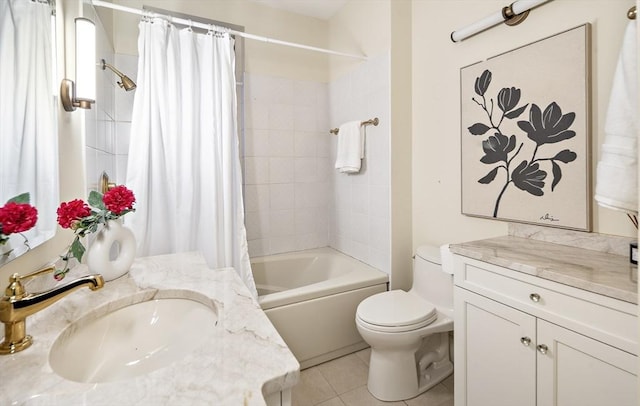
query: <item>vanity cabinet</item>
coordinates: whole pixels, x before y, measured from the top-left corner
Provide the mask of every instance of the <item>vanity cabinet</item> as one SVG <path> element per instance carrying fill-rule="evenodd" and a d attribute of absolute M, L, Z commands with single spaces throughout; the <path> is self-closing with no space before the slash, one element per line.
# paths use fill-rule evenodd
<path fill-rule="evenodd" d="M 454 299 L 455 313 L 455 406 L 462 406 L 568 406 L 637 405 L 637 306 L 633 304 L 509 269 L 456 255 Z"/>

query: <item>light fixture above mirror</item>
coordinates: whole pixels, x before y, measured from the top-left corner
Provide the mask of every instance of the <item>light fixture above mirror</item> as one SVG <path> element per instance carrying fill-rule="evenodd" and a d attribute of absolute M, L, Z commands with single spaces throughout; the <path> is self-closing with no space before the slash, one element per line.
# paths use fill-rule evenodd
<path fill-rule="evenodd" d="M 78 107 L 85 109 L 91 109 L 91 104 L 95 102 L 96 88 L 96 40 L 95 25 L 91 20 L 84 18 L 75 18 L 75 56 L 76 64 L 75 75 L 76 79 L 75 83 L 71 80 L 63 78 L 60 89 L 60 96 L 61 102 L 65 110 L 70 112 L 75 110 Z"/>

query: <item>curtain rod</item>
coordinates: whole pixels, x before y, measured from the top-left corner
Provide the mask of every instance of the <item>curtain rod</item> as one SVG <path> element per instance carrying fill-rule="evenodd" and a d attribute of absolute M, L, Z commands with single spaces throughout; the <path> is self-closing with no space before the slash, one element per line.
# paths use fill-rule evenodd
<path fill-rule="evenodd" d="M 478 33 L 488 29 L 503 22 L 508 25 L 512 26 L 521 23 L 529 15 L 529 10 L 551 0 L 517 0 L 510 5 L 502 8 L 502 9 L 474 23 L 470 24 L 451 33 L 451 40 L 454 42 L 459 42 Z"/>
<path fill-rule="evenodd" d="M 227 32 L 245 38 L 273 44 L 281 45 L 324 53 L 333 55 L 365 60 L 369 59 L 366 56 L 350 54 L 312 46 L 305 45 L 271 38 L 247 33 L 223 27 L 191 21 L 186 19 L 164 15 L 152 12 L 119 5 L 100 0 L 91 0 L 91 3 L 95 6 L 108 8 L 119 11 L 145 16 L 160 17 L 165 18 L 171 22 L 187 26 L 195 27 L 207 30 L 212 28 Z"/>

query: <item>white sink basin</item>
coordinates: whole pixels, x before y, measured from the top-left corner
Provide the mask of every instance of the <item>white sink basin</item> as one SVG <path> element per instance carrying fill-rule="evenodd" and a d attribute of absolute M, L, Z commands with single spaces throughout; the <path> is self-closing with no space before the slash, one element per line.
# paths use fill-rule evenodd
<path fill-rule="evenodd" d="M 109 382 L 133 377 L 148 373 L 182 359 L 191 352 L 204 344 L 213 340 L 218 315 L 212 302 L 202 295 L 201 301 L 172 297 L 144 301 L 145 294 L 138 295 L 107 304 L 68 326 L 55 341 L 50 351 L 49 359 L 52 369 L 59 375 L 67 379 L 78 382 Z"/>

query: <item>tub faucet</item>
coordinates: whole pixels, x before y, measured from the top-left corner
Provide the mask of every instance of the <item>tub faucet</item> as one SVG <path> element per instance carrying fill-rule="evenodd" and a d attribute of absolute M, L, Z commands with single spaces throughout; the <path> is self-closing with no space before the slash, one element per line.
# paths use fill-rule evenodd
<path fill-rule="evenodd" d="M 0 355 L 11 354 L 24 350 L 32 344 L 32 337 L 26 334 L 26 318 L 49 306 L 70 293 L 82 287 L 86 286 L 93 290 L 101 289 L 105 284 L 102 276 L 98 274 L 84 276 L 62 286 L 43 292 L 35 294 L 27 293 L 21 281 L 27 279 L 55 271 L 55 267 L 51 266 L 23 276 L 15 273 L 9 278 L 9 284 L 5 290 L 5 294 L 0 299 L 0 320 L 4 325 L 4 339 L 0 345 Z"/>

